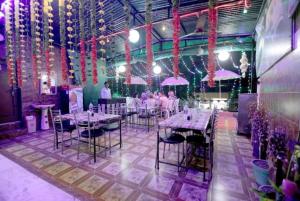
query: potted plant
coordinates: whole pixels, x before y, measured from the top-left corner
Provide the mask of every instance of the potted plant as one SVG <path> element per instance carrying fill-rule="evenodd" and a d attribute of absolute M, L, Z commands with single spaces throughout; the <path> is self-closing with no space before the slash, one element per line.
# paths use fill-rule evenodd
<path fill-rule="evenodd" d="M 259 158 L 265 160 L 267 156 L 268 137 L 269 119 L 268 115 L 265 109 L 262 105 L 256 107 L 256 109 L 255 110 L 253 105 L 250 112 L 251 130 L 251 139 L 253 147 L 253 156 L 257 158 Z"/>
<path fill-rule="evenodd" d="M 269 167 L 268 161 L 264 160 L 256 159 L 252 161 L 252 164 L 253 172 L 256 182 L 259 186 L 264 185 L 268 185 L 269 183 L 270 165 Z"/>

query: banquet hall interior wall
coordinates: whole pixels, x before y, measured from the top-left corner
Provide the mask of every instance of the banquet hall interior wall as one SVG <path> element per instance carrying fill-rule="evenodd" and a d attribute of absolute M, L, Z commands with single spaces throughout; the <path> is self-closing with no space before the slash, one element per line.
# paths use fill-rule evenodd
<path fill-rule="evenodd" d="M 291 139 L 296 139 L 298 134 L 299 129 L 300 113 L 300 69 L 299 71 L 300 63 L 300 21 L 299 6 L 294 19 L 294 24 L 295 30 L 291 29 L 291 33 L 292 37 L 291 42 L 293 48 L 270 68 L 261 74 L 259 78 L 258 96 L 259 102 L 263 104 L 271 114 L 273 118 L 271 122 L 273 128 L 280 126 L 286 128 L 289 135 Z M 278 18 L 273 20 L 279 20 Z"/>

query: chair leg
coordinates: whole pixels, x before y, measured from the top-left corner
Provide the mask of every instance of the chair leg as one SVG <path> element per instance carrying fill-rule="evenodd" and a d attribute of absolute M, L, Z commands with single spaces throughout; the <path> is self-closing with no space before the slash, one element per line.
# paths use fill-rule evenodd
<path fill-rule="evenodd" d="M 164 143 L 163 154 L 163 158 L 165 158 L 165 149 L 166 143 Z"/>
<path fill-rule="evenodd" d="M 64 147 L 64 133 L 62 131 L 62 143 L 61 141 L 62 145 L 62 153 L 63 155 Z"/>
<path fill-rule="evenodd" d="M 94 163 L 96 163 L 96 137 L 94 135 L 94 142 L 93 145 L 94 143 L 93 149 L 94 147 Z"/>
<path fill-rule="evenodd" d="M 179 172 L 180 162 L 180 150 L 179 152 L 180 148 L 180 144 L 178 144 L 178 165 L 177 163 L 178 168 L 178 172 Z"/>
<path fill-rule="evenodd" d="M 80 136 L 78 136 L 77 143 L 77 158 L 79 161 L 79 157 L 80 145 Z"/>
<path fill-rule="evenodd" d="M 111 155 L 111 133 L 109 131 L 109 149 Z"/>

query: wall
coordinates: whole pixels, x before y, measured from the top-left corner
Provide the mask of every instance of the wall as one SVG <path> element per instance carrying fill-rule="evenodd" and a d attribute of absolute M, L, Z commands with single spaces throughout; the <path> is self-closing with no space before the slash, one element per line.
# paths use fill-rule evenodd
<path fill-rule="evenodd" d="M 275 64 L 272 68 L 262 74 L 259 80 L 260 81 L 260 85 L 258 93 L 259 95 L 259 101 L 264 104 L 274 117 L 273 125 L 281 125 L 287 128 L 290 138 L 296 139 L 299 130 L 300 112 L 300 45 L 300 34 L 299 23 L 300 25 L 299 8 L 297 12 L 296 24 L 297 24 L 296 33 L 294 34 L 295 42 L 295 49 L 289 53 Z"/>

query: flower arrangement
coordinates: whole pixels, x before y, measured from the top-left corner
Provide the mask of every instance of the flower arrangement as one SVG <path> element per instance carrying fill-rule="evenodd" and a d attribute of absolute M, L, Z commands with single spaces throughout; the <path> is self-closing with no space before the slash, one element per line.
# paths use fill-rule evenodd
<path fill-rule="evenodd" d="M 145 17 L 146 23 L 146 42 L 147 60 L 147 81 L 148 85 L 151 85 L 152 83 L 152 66 L 153 60 L 152 41 L 152 0 L 146 0 L 145 7 L 146 13 Z"/>
<path fill-rule="evenodd" d="M 20 33 L 19 48 L 20 53 L 19 57 L 20 65 L 20 73 L 19 77 L 21 77 L 20 84 L 21 88 L 23 83 L 24 82 L 26 81 L 26 72 L 25 68 L 26 62 L 25 60 L 26 56 L 26 49 L 25 30 L 25 20 L 26 16 L 25 5 L 21 2 L 19 2 L 19 12 L 20 10 L 19 17 L 19 27 Z"/>
<path fill-rule="evenodd" d="M 20 49 L 20 2 L 19 0 L 15 0 L 14 3 L 14 7 L 15 25 L 15 42 L 16 40 L 15 47 L 15 55 L 16 59 L 17 73 L 17 82 L 20 87 L 22 87 L 22 68 L 21 64 Z"/>
<path fill-rule="evenodd" d="M 172 3 L 173 21 L 173 58 L 174 64 L 173 69 L 174 77 L 177 77 L 179 74 L 179 45 L 180 23 L 180 19 L 178 10 L 179 6 L 179 1 L 177 0 L 173 0 Z"/>
<path fill-rule="evenodd" d="M 36 88 L 38 85 L 38 80 L 41 79 L 42 63 L 42 33 L 41 28 L 42 30 L 41 23 L 41 17 L 40 13 L 41 7 L 39 0 L 34 0 L 33 4 L 34 4 L 34 10 L 35 19 L 34 23 L 35 29 L 35 39 L 34 37 L 36 47 L 35 52 L 36 50 L 36 67 L 37 73 L 36 71 L 37 76 L 36 81 Z"/>
<path fill-rule="evenodd" d="M 208 19 L 209 23 L 208 49 L 208 73 L 209 77 L 208 84 L 209 87 L 214 87 L 215 85 L 214 79 L 215 73 L 215 54 L 214 52 L 216 47 L 217 35 L 217 10 L 215 7 L 216 1 L 214 0 L 210 0 L 209 2 Z"/>
<path fill-rule="evenodd" d="M 43 4 L 44 18 L 44 39 L 45 57 L 45 61 L 47 76 L 47 86 L 50 87 L 51 85 L 51 71 L 50 62 L 49 45 L 49 17 L 48 15 L 49 11 L 48 0 L 44 0 Z"/>
<path fill-rule="evenodd" d="M 36 37 L 36 28 L 35 23 L 36 19 L 35 10 L 35 0 L 31 0 L 30 3 L 30 18 L 31 36 L 31 42 L 32 60 L 32 70 L 33 84 L 35 89 L 37 88 L 38 84 L 38 75 L 37 60 L 37 56 L 36 58 L 37 52 L 37 47 L 35 39 Z"/>

